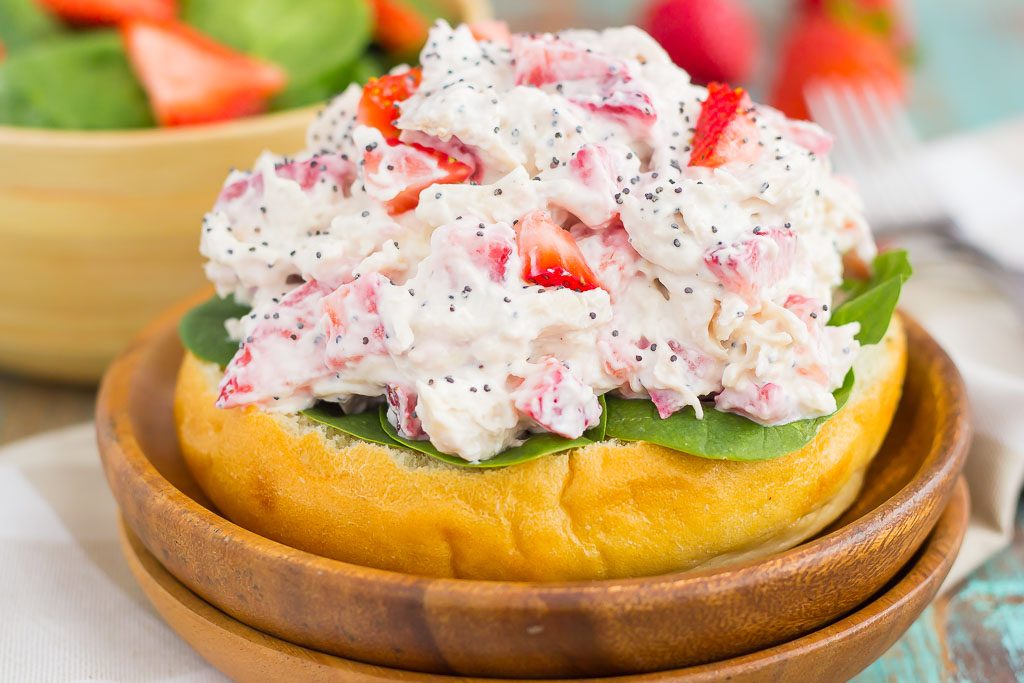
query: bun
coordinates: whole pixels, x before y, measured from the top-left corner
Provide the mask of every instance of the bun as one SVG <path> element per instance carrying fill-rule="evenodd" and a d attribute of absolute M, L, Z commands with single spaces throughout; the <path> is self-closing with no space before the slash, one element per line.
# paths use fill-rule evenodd
<path fill-rule="evenodd" d="M 770 554 L 807 540 L 839 516 L 857 497 L 866 468 L 884 439 L 899 401 L 906 364 L 906 341 L 898 314 L 882 342 L 863 350 L 855 365 L 856 384 L 848 403 L 802 450 L 774 460 L 747 462 L 708 460 L 645 443 L 606 442 L 503 469 L 480 470 L 454 467 L 416 454 L 358 441 L 328 430 L 300 416 L 268 414 L 252 408 L 222 410 L 214 406 L 219 369 L 186 354 L 176 388 L 175 413 L 182 452 L 201 487 L 227 517 L 244 527 L 288 545 L 347 562 L 420 575 L 479 579 L 553 581 L 643 576 L 714 565 Z"/>

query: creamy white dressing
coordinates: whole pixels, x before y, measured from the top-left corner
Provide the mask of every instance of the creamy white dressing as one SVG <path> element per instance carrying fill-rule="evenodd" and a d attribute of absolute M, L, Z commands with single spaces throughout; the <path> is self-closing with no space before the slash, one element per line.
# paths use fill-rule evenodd
<path fill-rule="evenodd" d="M 415 209 L 391 216 L 386 206 L 411 182 L 390 163 L 363 164 L 371 150 L 391 151 L 380 132 L 355 122 L 361 91 L 354 85 L 332 102 L 309 129 L 307 152 L 294 162 L 263 155 L 251 174 L 233 173 L 204 225 L 201 249 L 217 291 L 254 305 L 253 313 L 231 329 L 244 345 L 226 372 L 220 403 L 294 412 L 319 400 L 336 401 L 351 409 L 387 399 L 389 418 L 399 432 L 471 461 L 488 459 L 533 432 L 549 431 L 574 439 L 600 420 L 598 395 L 611 391 L 633 397 L 650 396 L 664 416 L 714 395 L 716 406 L 769 425 L 828 414 L 836 408 L 833 396 L 857 355 L 856 326 L 826 327 L 847 250 L 869 260 L 875 251 L 856 194 L 830 171 L 827 134 L 811 124 L 792 122 L 768 107 L 754 106 L 737 158 L 717 168 L 689 167 L 691 137 L 707 92 L 676 67 L 652 39 L 637 28 L 513 37 L 511 46 L 474 40 L 467 28 L 437 24 L 421 56 L 423 75 L 417 92 L 400 104 L 400 141 L 444 152 L 474 169 L 469 182 L 428 186 Z M 514 225 L 526 214 L 543 209 L 573 237 L 602 287 L 582 292 L 524 281 Z M 296 172 L 304 164 L 316 173 Z"/>

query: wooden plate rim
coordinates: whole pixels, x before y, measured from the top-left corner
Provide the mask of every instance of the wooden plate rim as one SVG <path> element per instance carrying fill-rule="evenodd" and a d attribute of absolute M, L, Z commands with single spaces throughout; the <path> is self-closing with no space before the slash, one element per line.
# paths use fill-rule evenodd
<path fill-rule="evenodd" d="M 963 478 L 958 477 L 949 501 L 938 522 L 908 567 L 902 571 L 898 578 L 874 598 L 846 616 L 818 630 L 763 650 L 715 662 L 658 672 L 582 679 L 503 679 L 426 673 L 402 670 L 350 660 L 290 643 L 248 626 L 206 602 L 180 582 L 157 561 L 119 515 L 119 533 L 122 550 L 133 573 L 141 586 L 140 573 L 145 573 L 155 585 L 196 617 L 232 633 L 234 637 L 247 639 L 258 647 L 272 648 L 291 658 L 301 657 L 303 664 L 328 667 L 376 681 L 396 680 L 435 683 L 462 681 L 492 681 L 550 683 L 569 683 L 573 681 L 649 683 L 680 680 L 689 682 L 726 680 L 766 672 L 772 666 L 795 662 L 799 658 L 823 649 L 833 649 L 837 641 L 884 627 L 889 620 L 896 618 L 909 603 L 920 601 L 925 605 L 933 599 L 952 566 L 967 529 L 969 517 L 969 490 Z M 201 613 L 211 611 L 220 624 Z M 883 643 L 879 650 L 888 649 L 891 643 Z M 902 634 L 902 630 L 890 639 L 894 642 Z M 153 601 L 148 588 L 143 585 L 148 598 Z"/>

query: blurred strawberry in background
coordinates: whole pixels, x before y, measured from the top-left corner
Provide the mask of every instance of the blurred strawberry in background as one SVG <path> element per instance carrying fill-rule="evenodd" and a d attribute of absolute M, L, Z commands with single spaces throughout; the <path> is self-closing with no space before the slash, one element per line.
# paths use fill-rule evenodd
<path fill-rule="evenodd" d="M 665 49 L 674 62 L 689 73 L 694 81 L 702 83 L 717 81 L 737 83 L 748 81 L 754 67 L 759 43 L 758 27 L 755 19 L 741 0 L 656 0 L 644 10 L 640 23 Z"/>
<path fill-rule="evenodd" d="M 907 70 L 911 45 L 910 33 L 898 3 L 891 0 L 802 0 L 803 6 L 784 39 L 774 82 L 769 98 L 771 104 L 793 118 L 810 119 L 805 99 L 805 89 L 816 81 L 834 81 L 869 84 L 876 92 L 902 98 L 906 93 Z"/>

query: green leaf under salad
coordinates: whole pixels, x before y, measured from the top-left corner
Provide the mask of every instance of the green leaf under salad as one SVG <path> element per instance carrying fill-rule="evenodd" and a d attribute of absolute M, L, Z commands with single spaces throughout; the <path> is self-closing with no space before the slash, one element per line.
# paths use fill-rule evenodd
<path fill-rule="evenodd" d="M 99 30 L 84 33 L 63 35 L 37 44 L 12 55 L 0 64 L 0 123 L 11 125 L 80 130 L 103 129 L 126 129 L 153 126 L 154 122 L 148 100 L 130 67 L 118 33 L 111 30 Z"/>
<path fill-rule="evenodd" d="M 238 343 L 229 337 L 225 325 L 226 321 L 247 315 L 250 311 L 250 306 L 237 303 L 233 297 L 223 298 L 215 296 L 193 308 L 184 315 L 179 324 L 179 336 L 184 347 L 199 359 L 216 363 L 222 368 L 226 367 L 238 349 Z"/>
<path fill-rule="evenodd" d="M 367 0 L 229 0 L 184 0 L 181 10 L 183 20 L 217 40 L 240 51 L 272 62 L 285 69 L 289 77 L 288 87 L 272 102 L 273 108 L 279 109 L 315 103 L 344 88 L 351 80 L 350 67 L 369 45 L 372 29 L 372 14 Z"/>
<path fill-rule="evenodd" d="M 366 441 L 396 448 L 403 448 L 402 444 L 392 438 L 382 425 L 381 416 L 378 410 L 372 408 L 366 412 L 347 415 L 343 413 L 337 404 L 325 402 L 320 402 L 311 408 L 301 411 L 303 415 L 314 421 L 353 437 Z"/>
<path fill-rule="evenodd" d="M 703 419 L 698 419 L 693 408 L 687 407 L 664 419 L 660 418 L 654 404 L 648 399 L 623 399 L 609 396 L 607 433 L 609 437 L 627 441 L 644 441 L 703 458 L 748 461 L 773 459 L 798 450 L 814 438 L 818 430 L 832 415 L 802 420 L 778 426 L 765 427 L 743 416 L 717 411 L 709 401 L 703 405 Z M 839 410 L 848 400 L 854 384 L 852 369 L 847 375 L 842 386 L 833 393 Z"/>
<path fill-rule="evenodd" d="M 53 16 L 41 8 L 37 0 L 0 0 L 0 40 L 9 56 L 34 43 L 62 33 L 62 26 Z"/>
<path fill-rule="evenodd" d="M 873 260 L 871 277 L 865 281 L 846 281 L 843 288 L 849 298 L 834 310 L 828 324 L 838 326 L 854 322 L 860 322 L 860 330 L 855 338 L 863 345 L 877 344 L 884 337 L 898 302 L 903 283 L 912 275 L 912 268 L 905 250 L 891 250 L 880 254 Z"/>

